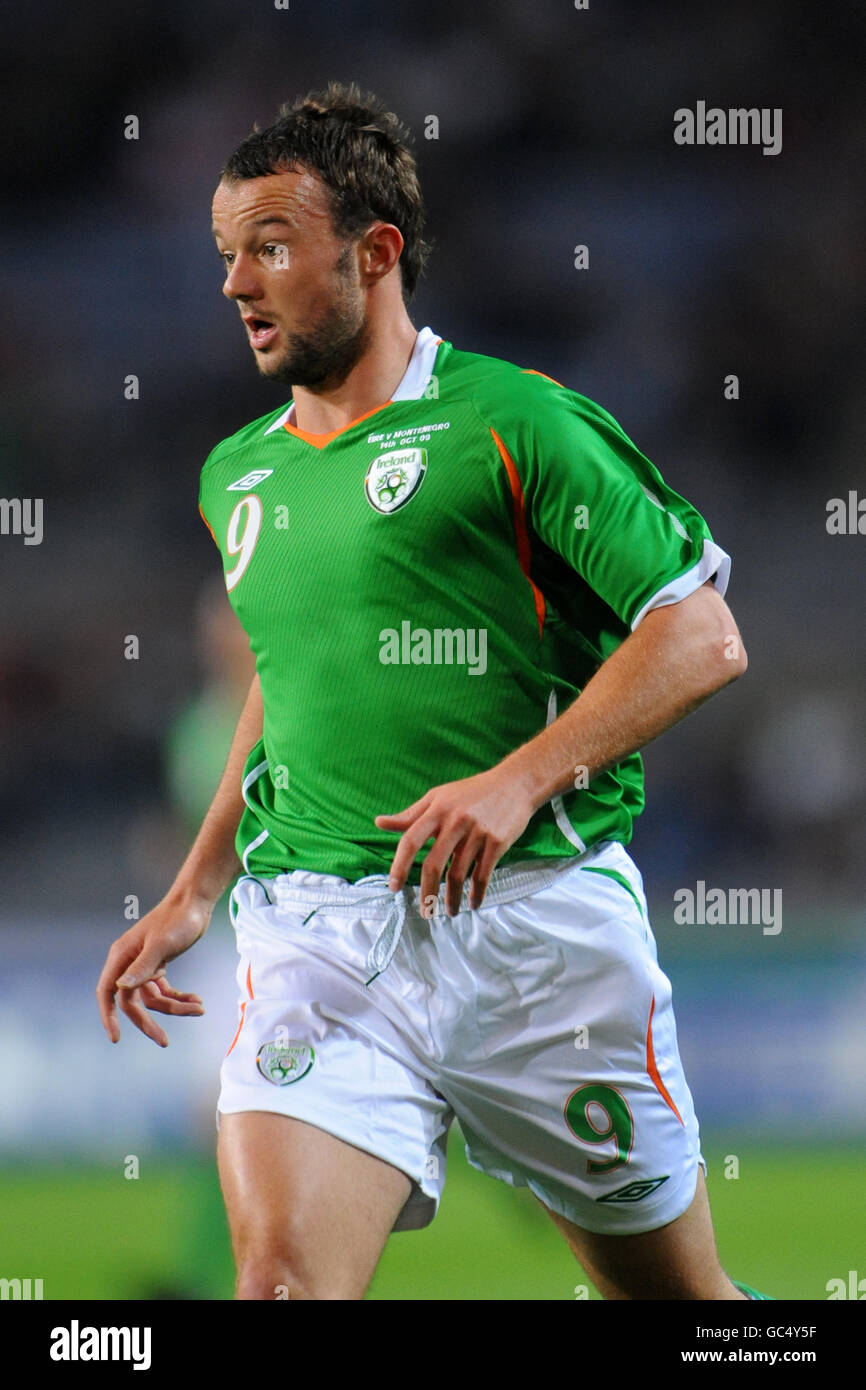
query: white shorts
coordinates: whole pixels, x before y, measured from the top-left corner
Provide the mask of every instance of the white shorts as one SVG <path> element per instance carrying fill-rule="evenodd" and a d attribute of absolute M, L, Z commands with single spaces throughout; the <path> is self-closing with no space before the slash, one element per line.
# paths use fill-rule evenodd
<path fill-rule="evenodd" d="M 271 1111 L 299 1118 L 386 1161 L 409 1175 L 414 1187 L 393 1229 L 416 1229 L 432 1222 L 445 1184 L 447 1131 L 457 1117 L 471 1165 L 516 1187 L 526 1186 L 550 1209 L 589 1231 L 624 1235 L 656 1229 L 681 1215 L 693 1200 L 701 1158 L 697 1120 L 679 1058 L 669 980 L 659 967 L 640 874 L 622 844 L 604 841 L 577 858 L 516 864 L 495 869 L 481 910 L 468 909 L 448 918 L 441 889 L 436 916 L 421 918 L 417 887 L 391 894 L 384 874 L 357 881 L 301 871 L 261 880 L 244 875 L 232 891 L 231 912 L 240 958 L 238 1027 L 222 1065 L 218 1112 Z"/>

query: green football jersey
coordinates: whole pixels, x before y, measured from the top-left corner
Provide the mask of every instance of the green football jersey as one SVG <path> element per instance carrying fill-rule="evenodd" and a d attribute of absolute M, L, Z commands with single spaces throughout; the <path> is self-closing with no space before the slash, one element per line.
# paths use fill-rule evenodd
<path fill-rule="evenodd" d="M 652 608 L 682 599 L 710 578 L 724 594 L 731 562 L 694 508 L 670 488 L 606 410 L 549 378 L 502 360 L 456 349 L 427 329 L 420 330 L 406 375 L 388 402 L 331 435 L 309 435 L 292 424 L 292 405 L 257 420 L 215 447 L 201 471 L 200 508 L 221 552 L 229 597 L 255 653 L 264 704 L 263 736 L 246 760 L 237 850 L 247 872 L 264 877 L 300 868 L 355 879 L 389 870 L 399 835 L 375 827 L 374 816 L 401 811 L 433 786 L 486 771 L 540 731 L 573 701 L 598 667 Z M 636 753 L 591 781 L 576 767 L 573 788 L 541 807 L 500 862 L 578 855 L 601 838 L 628 842 L 644 801 L 642 760 Z M 415 860 L 411 881 L 417 884 L 426 846 Z"/>

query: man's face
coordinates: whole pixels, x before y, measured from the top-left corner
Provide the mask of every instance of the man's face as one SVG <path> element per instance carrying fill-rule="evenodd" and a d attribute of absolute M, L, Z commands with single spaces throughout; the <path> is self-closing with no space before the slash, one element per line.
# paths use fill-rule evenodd
<path fill-rule="evenodd" d="M 327 189 L 315 175 L 285 172 L 254 179 L 219 183 L 213 202 L 213 230 L 226 273 L 223 293 L 238 304 L 260 374 L 291 386 L 322 388 L 340 385 L 366 349 L 368 338 L 366 302 L 353 245 L 337 237 L 333 229 Z"/>

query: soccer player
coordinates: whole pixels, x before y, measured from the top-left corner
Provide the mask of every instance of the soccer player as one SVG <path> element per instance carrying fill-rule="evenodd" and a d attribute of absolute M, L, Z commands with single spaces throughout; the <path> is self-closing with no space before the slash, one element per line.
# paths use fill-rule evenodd
<path fill-rule="evenodd" d="M 242 1299 L 363 1297 L 390 1231 L 429 1224 L 444 1188 L 448 1126 L 458 1117 L 473 1166 L 535 1194 L 606 1298 L 723 1300 L 749 1297 L 724 1274 L 716 1253 L 695 1113 L 679 1057 L 669 981 L 659 967 L 640 874 L 625 848 L 644 800 L 639 749 L 746 670 L 744 647 L 723 596 L 731 563 L 693 507 L 670 488 L 605 410 L 535 370 L 463 350 L 410 320 L 407 309 L 427 255 L 422 200 L 405 130 L 376 98 L 333 83 L 245 139 L 224 167 L 213 202 L 215 242 L 259 372 L 291 388 L 292 401 L 217 445 L 202 469 L 199 507 L 221 553 L 226 586 L 257 661 L 219 790 L 167 897 L 112 945 L 97 991 L 106 1032 L 119 1041 L 118 1007 L 150 1039 L 169 1042 L 152 1014 L 196 1015 L 201 1000 L 168 985 L 165 966 L 200 939 L 227 885 L 239 953 L 240 1015 L 221 1070 L 218 1156 Z"/>

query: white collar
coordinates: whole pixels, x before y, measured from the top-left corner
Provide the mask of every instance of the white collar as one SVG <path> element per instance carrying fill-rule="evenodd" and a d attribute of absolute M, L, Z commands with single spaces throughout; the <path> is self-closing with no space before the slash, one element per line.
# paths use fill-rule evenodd
<path fill-rule="evenodd" d="M 391 401 L 420 399 L 430 380 L 438 348 L 442 340 L 430 327 L 424 327 L 418 332 L 411 357 L 405 373 L 399 384 L 390 397 Z M 268 434 L 277 430 L 287 423 L 294 424 L 294 401 L 268 428 L 264 433 Z"/>

